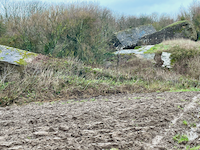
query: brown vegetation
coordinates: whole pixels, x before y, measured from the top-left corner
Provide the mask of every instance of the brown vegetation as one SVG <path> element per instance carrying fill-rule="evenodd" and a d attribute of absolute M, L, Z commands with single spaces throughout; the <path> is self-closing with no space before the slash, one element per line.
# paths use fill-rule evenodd
<path fill-rule="evenodd" d="M 198 82 L 194 79 L 185 77 L 180 74 L 179 71 L 175 72 L 167 69 L 155 68 L 151 61 L 140 59 L 134 56 L 128 58 L 128 60 L 122 57 L 119 66 L 115 66 L 111 69 L 95 68 L 85 65 L 80 61 L 69 57 L 66 59 L 60 59 L 50 58 L 37 63 L 33 63 L 26 66 L 23 71 L 23 78 L 19 72 L 16 72 L 9 67 L 5 68 L 6 71 L 0 77 L 0 99 L 1 97 L 0 105 L 3 106 L 9 105 L 13 103 L 22 104 L 34 101 L 49 101 L 63 98 L 67 99 L 86 98 L 101 95 L 105 95 L 121 93 L 145 92 L 168 91 L 172 89 L 199 88 Z M 188 75 L 195 71 L 196 77 L 200 69 L 196 68 L 198 70 L 189 70 Z M 198 61 L 193 61 L 194 63 L 190 62 L 190 66 L 193 67 Z"/>
<path fill-rule="evenodd" d="M 109 53 L 113 51 L 110 47 L 109 42 L 114 32 L 132 27 L 148 24 L 153 24 L 158 29 L 160 29 L 167 25 L 175 21 L 168 16 L 153 14 L 149 16 L 145 15 L 142 15 L 138 17 L 134 16 L 122 16 L 116 17 L 110 10 L 101 7 L 95 3 L 77 3 L 65 4 L 51 5 L 40 2 L 31 1 L 27 2 L 16 2 L 10 1 L 9 3 L 5 1 L 4 4 L 2 1 L 3 8 L 0 21 L 0 44 L 15 47 L 22 49 L 53 56 L 61 58 L 68 56 L 77 57 L 88 64 L 99 63 L 109 55 Z"/>
<path fill-rule="evenodd" d="M 136 27 L 140 25 L 151 24 L 158 30 L 172 23 L 176 20 L 166 15 L 159 15 L 155 13 L 151 15 L 131 16 L 121 16 L 117 17 L 109 10 L 93 3 L 81 3 L 65 4 L 53 6 L 45 4 L 41 2 L 13 2 L 8 3 L 4 2 L 4 13 L 1 14 L 0 25 L 0 44 L 11 46 L 43 54 L 50 56 L 50 59 L 36 58 L 43 61 L 40 63 L 34 63 L 30 64 L 23 69 L 23 75 L 15 71 L 10 67 L 5 68 L 4 74 L 0 75 L 0 106 L 9 105 L 13 103 L 22 104 L 26 102 L 37 101 L 43 101 L 65 97 L 67 99 L 120 93 L 143 92 L 165 91 L 191 88 L 198 89 L 199 71 L 198 67 L 199 57 L 188 58 L 184 58 L 184 62 L 187 62 L 187 70 L 182 71 L 185 66 L 181 63 L 177 64 L 177 69 L 173 70 L 168 69 L 154 68 L 154 64 L 149 61 L 140 59 L 133 56 L 123 56 L 119 62 L 117 55 L 115 57 L 112 53 L 114 50 L 110 44 L 110 40 L 114 32 L 131 27 Z M 172 41 L 171 45 L 179 43 L 182 47 L 179 47 L 180 51 L 193 51 L 199 45 L 194 42 L 185 43 L 184 41 Z M 112 62 L 112 68 L 103 69 L 102 65 L 106 60 Z M 173 56 L 180 57 L 179 53 Z M 199 25 L 195 24 L 197 30 Z M 193 17 L 193 22 L 197 18 Z"/>

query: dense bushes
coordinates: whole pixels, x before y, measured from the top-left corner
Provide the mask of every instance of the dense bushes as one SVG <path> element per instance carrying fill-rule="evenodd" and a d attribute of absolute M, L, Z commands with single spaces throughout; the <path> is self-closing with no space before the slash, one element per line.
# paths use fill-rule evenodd
<path fill-rule="evenodd" d="M 199 42 L 192 41 L 188 39 L 178 39 L 174 40 L 168 40 L 156 45 L 144 53 L 154 53 L 167 52 L 171 53 L 170 57 L 171 61 L 171 65 L 173 69 L 173 71 L 179 74 L 183 74 L 188 77 L 198 79 L 200 78 L 200 70 L 198 66 L 199 66 L 200 60 L 200 42 L 198 41 Z"/>
<path fill-rule="evenodd" d="M 194 25 L 198 35 L 199 38 L 200 36 L 200 1 L 199 1 L 195 0 L 197 1 L 193 1 L 189 7 L 187 8 L 189 9 L 182 8 L 180 11 L 179 15 L 177 17 L 178 20 L 187 20 L 191 21 Z"/>
<path fill-rule="evenodd" d="M 10 0 L 8 1 L 1 2 L 2 6 L 3 6 L 1 12 L 3 12 L 0 17 L 0 44 L 1 44 L 27 50 L 34 52 L 61 58 L 69 56 L 77 57 L 88 64 L 100 63 L 105 59 L 112 50 L 112 47 L 109 42 L 114 32 L 132 27 L 136 27 L 142 25 L 153 24 L 157 31 L 177 20 L 175 18 L 165 14 L 158 15 L 156 12 L 150 15 L 128 16 L 121 15 L 115 16 L 110 10 L 101 7 L 95 3 L 85 3 L 87 2 L 52 5 L 47 3 L 43 3 L 39 1 L 27 1 L 17 2 Z M 189 9 L 191 11 L 181 10 L 179 15 L 177 16 L 178 20 L 182 20 L 187 19 L 193 21 L 195 27 L 199 32 L 199 26 L 200 6 L 199 2 L 194 2 Z"/>
<path fill-rule="evenodd" d="M 34 9 L 34 11 L 27 10 L 24 15 L 26 15 L 21 17 L 22 14 L 20 13 L 14 16 L 12 13 L 4 16 L 4 25 L 8 28 L 4 34 L 0 39 L 0 44 L 11 46 L 39 53 L 50 55 L 57 57 L 62 57 L 71 56 L 78 57 L 82 60 L 88 63 L 92 63 L 99 62 L 103 59 L 105 52 L 109 50 L 108 47 L 107 41 L 109 37 L 115 30 L 111 24 L 115 21 L 110 11 L 97 6 L 92 4 L 86 5 L 84 4 L 80 5 L 78 4 L 74 5 L 74 4 L 62 6 L 56 6 L 38 7 L 42 4 L 37 4 Z M 28 8 L 32 9 L 34 3 L 26 2 L 29 7 Z M 17 6 L 23 9 L 23 4 L 15 2 Z M 27 17 L 26 14 L 30 14 Z"/>
<path fill-rule="evenodd" d="M 171 17 L 163 17 L 159 18 L 159 16 L 154 14 L 150 16 L 142 15 L 138 17 L 134 16 L 124 16 L 116 17 L 110 10 L 101 7 L 95 3 L 77 3 L 53 5 L 45 4 L 41 2 L 31 1 L 25 2 L 27 1 L 19 2 L 10 1 L 2 3 L 4 9 L 2 11 L 4 12 L 1 17 L 0 24 L 0 44 L 6 45 L 35 52 L 62 58 L 68 56 L 78 57 L 80 59 L 89 64 L 100 63 L 109 55 L 107 55 L 112 49 L 109 44 L 109 41 L 114 32 L 131 27 L 136 27 L 140 25 L 151 24 L 153 23 L 157 29 L 169 24 L 174 21 L 169 19 Z"/>

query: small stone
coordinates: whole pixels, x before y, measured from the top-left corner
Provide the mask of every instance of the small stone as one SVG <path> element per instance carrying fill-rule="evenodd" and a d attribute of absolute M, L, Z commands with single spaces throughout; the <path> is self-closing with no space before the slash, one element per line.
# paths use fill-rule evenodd
<path fill-rule="evenodd" d="M 52 132 L 53 135 L 58 135 L 60 133 L 56 132 Z"/>
<path fill-rule="evenodd" d="M 155 150 L 168 150 L 166 148 L 162 147 L 155 147 L 154 146 Z"/>
<path fill-rule="evenodd" d="M 0 137 L 0 141 L 5 141 L 5 137 Z"/>
<path fill-rule="evenodd" d="M 59 128 L 59 130 L 64 131 L 68 131 L 69 129 L 70 128 L 66 126 L 62 126 L 62 124 Z"/>
<path fill-rule="evenodd" d="M 55 137 L 54 140 L 57 141 L 61 141 L 62 139 L 58 137 Z"/>
<path fill-rule="evenodd" d="M 144 128 L 142 127 L 135 127 L 134 129 L 137 131 L 140 131 Z"/>
<path fill-rule="evenodd" d="M 22 150 L 24 148 L 21 146 L 17 146 L 13 147 L 8 149 L 9 150 Z"/>
<path fill-rule="evenodd" d="M 51 127 L 48 129 L 48 132 L 55 132 L 55 129 Z"/>
<path fill-rule="evenodd" d="M 4 146 L 8 147 L 12 146 L 13 142 L 2 142 L 1 144 L 0 142 L 0 146 Z"/>
<path fill-rule="evenodd" d="M 7 105 L 6 110 L 10 110 L 10 106 L 9 108 Z"/>
<path fill-rule="evenodd" d="M 96 146 L 97 145 L 102 148 L 113 147 L 117 147 L 119 145 L 116 143 L 94 143 L 91 145 L 95 145 Z"/>
<path fill-rule="evenodd" d="M 33 133 L 35 136 L 47 136 L 48 134 L 49 133 L 44 131 L 41 131 Z"/>
<path fill-rule="evenodd" d="M 199 135 L 200 133 L 200 129 L 197 129 L 196 133 L 197 132 Z"/>
<path fill-rule="evenodd" d="M 25 138 L 24 143 L 30 143 L 33 142 L 29 139 L 26 139 Z"/>

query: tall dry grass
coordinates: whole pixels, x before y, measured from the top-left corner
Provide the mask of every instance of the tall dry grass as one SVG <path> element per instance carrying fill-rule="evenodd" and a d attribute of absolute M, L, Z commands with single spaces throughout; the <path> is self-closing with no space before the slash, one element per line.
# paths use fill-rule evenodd
<path fill-rule="evenodd" d="M 200 44 L 199 40 L 198 42 L 193 41 L 189 39 L 177 39 L 175 40 L 167 40 L 162 42 L 163 45 L 169 45 L 170 48 L 176 47 L 177 46 L 181 48 L 182 49 L 199 49 L 200 45 Z"/>
<path fill-rule="evenodd" d="M 80 60 L 69 57 L 64 59 L 51 58 L 40 61 L 35 61 L 22 69 L 22 73 L 18 72 L 9 66 L 5 68 L 4 72 L 0 76 L 0 106 L 6 106 L 14 103 L 18 104 L 22 104 L 37 101 L 48 101 L 61 99 L 88 98 L 95 96 L 121 93 L 144 92 L 169 91 L 172 87 L 175 89 L 193 87 L 199 87 L 197 80 L 189 78 L 186 78 L 179 73 L 174 71 L 160 68 L 155 68 L 153 63 L 147 60 L 145 60 L 132 56 L 127 59 L 122 57 L 120 65 L 116 68 L 107 69 L 101 68 L 95 68 L 85 65 Z M 195 70 L 190 70 L 187 74 L 195 72 L 197 75 L 199 71 Z M 194 68 L 195 64 L 191 63 L 191 68 Z"/>
<path fill-rule="evenodd" d="M 187 60 L 187 64 L 188 70 L 187 74 L 192 77 L 196 79 L 200 80 L 200 67 L 199 69 L 200 61 L 200 56 L 196 56 L 192 58 Z"/>
<path fill-rule="evenodd" d="M 20 73 L 12 69 L 12 67 L 7 67 L 4 72 L 0 77 L 0 99 L 1 97 L 0 105 L 3 106 L 9 105 L 13 103 L 22 104 L 27 102 L 53 100 L 65 97 L 65 99 L 74 98 L 83 98 L 101 95 L 114 94 L 118 93 L 141 92 L 147 92 L 153 89 L 147 89 L 146 86 L 154 81 L 158 80 L 162 80 L 164 79 L 159 77 L 162 75 L 155 73 L 157 72 L 148 61 L 137 59 L 139 58 L 134 58 L 130 62 L 130 64 L 121 64 L 119 68 L 110 70 L 101 68 L 92 68 L 88 66 L 83 65 L 83 63 L 77 59 L 68 58 L 66 59 L 51 59 L 41 62 L 35 61 L 37 62 L 27 65 L 23 70 L 23 78 Z"/>
<path fill-rule="evenodd" d="M 178 39 L 174 40 L 169 40 L 165 41 L 158 45 L 156 49 L 162 51 L 170 52 L 171 54 L 171 56 L 170 56 L 173 68 L 173 70 L 179 74 L 182 74 L 188 77 L 193 77 L 191 78 L 199 79 L 200 74 L 198 65 L 199 67 L 200 63 L 199 65 L 200 49 L 200 42 L 198 41 L 199 42 L 192 41 L 188 39 Z"/>

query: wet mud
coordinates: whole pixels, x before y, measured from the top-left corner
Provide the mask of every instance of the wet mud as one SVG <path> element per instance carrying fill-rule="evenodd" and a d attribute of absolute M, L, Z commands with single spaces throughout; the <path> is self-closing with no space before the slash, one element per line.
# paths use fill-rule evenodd
<path fill-rule="evenodd" d="M 45 103 L 40 102 L 27 104 L 22 106 L 15 106 L 15 105 L 3 108 L 0 108 L 0 149 L 3 150 L 109 150 L 113 148 L 121 150 L 156 150 L 185 149 L 200 146 L 200 92 L 166 92 L 162 93 L 128 94 L 123 94 L 108 96 L 103 96 L 87 99 L 81 99 L 68 101 L 62 100 Z M 187 136 L 188 140 L 180 140 L 183 135 Z"/>

